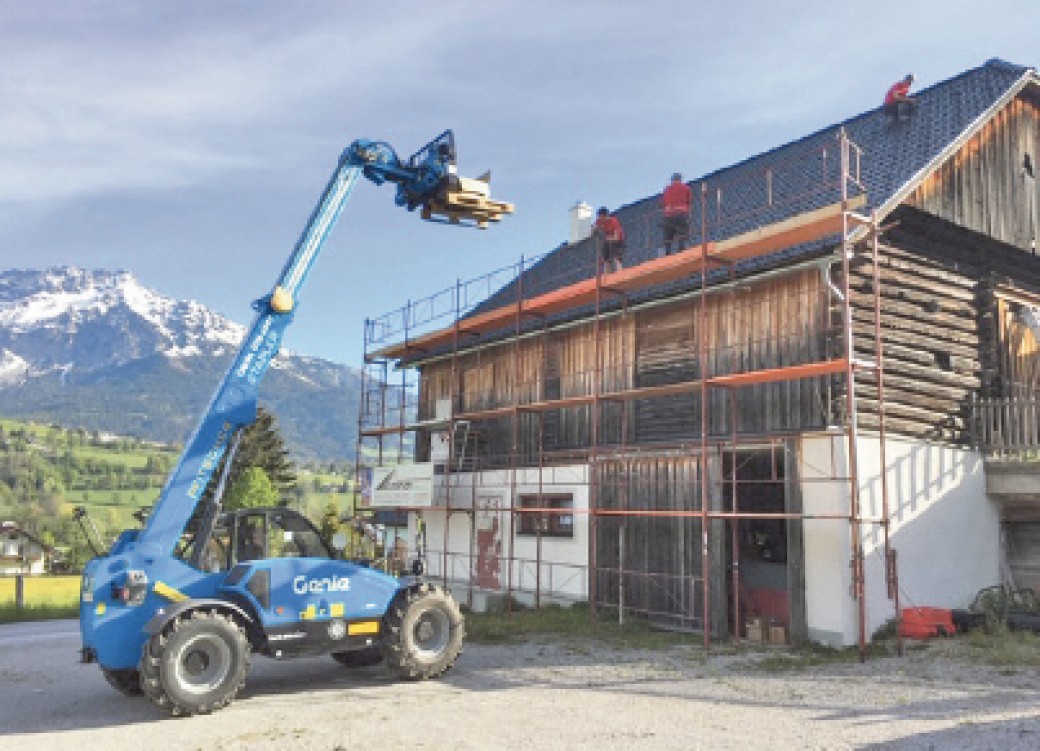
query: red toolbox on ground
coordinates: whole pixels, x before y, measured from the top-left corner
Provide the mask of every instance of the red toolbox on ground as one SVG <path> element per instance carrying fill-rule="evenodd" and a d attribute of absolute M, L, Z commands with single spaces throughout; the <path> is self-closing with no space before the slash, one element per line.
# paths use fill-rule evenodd
<path fill-rule="evenodd" d="M 956 633 L 951 609 L 927 607 L 902 608 L 899 629 L 899 635 L 905 638 L 926 639 L 938 636 L 950 636 Z"/>

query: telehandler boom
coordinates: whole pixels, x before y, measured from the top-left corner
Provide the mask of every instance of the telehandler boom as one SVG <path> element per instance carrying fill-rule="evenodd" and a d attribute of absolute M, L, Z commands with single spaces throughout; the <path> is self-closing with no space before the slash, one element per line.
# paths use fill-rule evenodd
<path fill-rule="evenodd" d="M 98 662 L 110 684 L 127 694 L 144 694 L 169 713 L 184 715 L 209 712 L 230 704 L 244 683 L 253 653 L 279 658 L 327 653 L 349 667 L 385 660 L 400 677 L 420 679 L 438 676 L 454 665 L 464 639 L 464 621 L 451 594 L 416 577 L 396 578 L 354 562 L 339 560 L 306 518 L 286 508 L 248 509 L 221 515 L 219 505 L 224 477 L 212 503 L 200 509 L 205 489 L 241 429 L 256 419 L 259 386 L 298 307 L 299 292 L 360 176 L 397 185 L 395 203 L 426 218 L 482 228 L 513 210 L 511 205 L 489 199 L 485 182 L 469 180 L 456 175 L 454 135 L 447 130 L 407 160 L 401 160 L 387 143 L 357 139 L 345 151 L 271 292 L 253 304 L 257 314 L 237 353 L 194 430 L 142 529 L 122 531 L 109 551 L 89 561 L 83 572 L 80 611 L 83 662 Z"/>

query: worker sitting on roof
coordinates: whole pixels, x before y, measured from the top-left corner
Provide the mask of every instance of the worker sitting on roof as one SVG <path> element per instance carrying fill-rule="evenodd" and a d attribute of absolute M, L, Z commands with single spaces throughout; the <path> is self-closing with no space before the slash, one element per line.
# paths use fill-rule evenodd
<path fill-rule="evenodd" d="M 692 192 L 689 186 L 682 182 L 682 175 L 677 172 L 672 175 L 671 182 L 663 191 L 661 199 L 663 218 L 662 225 L 665 255 L 670 255 L 673 241 L 677 242 L 677 251 L 685 248 L 689 242 L 689 217 L 692 201 Z"/>
<path fill-rule="evenodd" d="M 609 272 L 622 270 L 622 257 L 624 246 L 624 232 L 620 223 L 616 217 L 610 215 L 605 206 L 598 209 L 598 216 L 593 228 L 600 251 L 601 270 Z"/>
<path fill-rule="evenodd" d="M 894 117 L 900 121 L 907 121 L 915 105 L 915 98 L 909 96 L 909 91 L 914 81 L 913 74 L 908 74 L 905 78 L 891 86 L 884 99 L 883 110 L 887 115 Z"/>

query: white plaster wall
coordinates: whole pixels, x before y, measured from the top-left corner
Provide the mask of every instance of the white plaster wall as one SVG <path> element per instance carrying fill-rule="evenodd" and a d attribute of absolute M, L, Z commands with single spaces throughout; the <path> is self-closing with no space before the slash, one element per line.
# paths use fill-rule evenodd
<path fill-rule="evenodd" d="M 848 522 L 827 519 L 807 520 L 803 524 L 804 548 L 805 593 L 809 639 L 833 645 L 848 644 L 847 635 L 855 632 L 853 601 L 850 595 L 851 573 L 849 566 L 851 546 Z M 804 514 L 809 515 L 847 515 L 849 506 L 849 484 L 840 478 L 847 477 L 846 442 L 843 436 L 814 436 L 801 439 L 798 467 Z"/>
<path fill-rule="evenodd" d="M 438 498 L 443 499 L 440 505 L 459 510 L 446 513 L 443 508 L 422 512 L 427 529 L 428 573 L 435 578 L 443 576 L 445 571 L 450 582 L 466 586 L 471 579 L 476 553 L 470 512 L 475 506 L 486 524 L 491 517 L 497 518 L 501 547 L 498 583 L 500 592 L 533 592 L 537 584 L 544 595 L 576 600 L 587 598 L 588 528 L 588 468 L 582 465 L 520 469 L 515 474 L 508 470 L 452 474 L 448 480 L 439 476 Z M 514 496 L 518 506 L 520 496 L 540 494 L 570 494 L 574 500 L 573 538 L 542 537 L 540 554 L 537 538 L 512 534 L 509 509 Z M 409 515 L 408 541 L 411 553 L 415 551 L 416 517 L 414 513 Z"/>
<path fill-rule="evenodd" d="M 901 606 L 924 605 L 942 607 L 966 607 L 979 589 L 999 582 L 999 517 L 997 508 L 986 496 L 982 458 L 975 452 L 901 438 L 886 439 L 886 457 L 891 545 L 897 551 Z M 858 608 L 851 594 L 851 547 L 849 524 L 839 521 L 807 520 L 805 524 L 805 571 L 807 614 L 810 638 L 826 643 L 850 645 L 858 642 Z M 882 518 L 880 443 L 876 435 L 862 434 L 858 442 L 861 516 L 865 519 L 861 536 L 865 557 L 866 637 L 896 615 L 894 602 L 887 597 L 882 528 L 871 521 Z M 843 436 L 815 436 L 802 439 L 798 463 L 805 513 L 848 513 L 847 442 Z"/>
<path fill-rule="evenodd" d="M 886 442 L 886 457 L 891 543 L 897 552 L 901 607 L 917 605 L 965 609 L 979 590 L 999 582 L 1000 548 L 999 510 L 985 493 L 984 463 L 978 452 L 891 437 Z M 867 631 L 868 635 L 895 615 L 894 603 L 887 599 L 882 530 L 878 525 L 868 525 L 862 530 L 866 567 Z M 880 518 L 882 514 L 880 470 L 880 444 L 877 437 L 862 436 L 860 443 L 861 506 L 864 517 Z"/>

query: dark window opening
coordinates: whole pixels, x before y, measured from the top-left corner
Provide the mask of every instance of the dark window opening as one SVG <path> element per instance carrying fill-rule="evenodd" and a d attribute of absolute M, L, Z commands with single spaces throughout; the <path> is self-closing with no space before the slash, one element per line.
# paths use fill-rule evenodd
<path fill-rule="evenodd" d="M 522 536 L 545 536 L 567 538 L 573 538 L 574 532 L 573 509 L 573 496 L 568 495 L 529 495 L 520 497 L 520 508 L 518 534 Z"/>
<path fill-rule="evenodd" d="M 946 352 L 934 352 L 933 355 L 937 366 L 941 369 L 948 372 L 953 371 L 952 363 L 952 359 L 950 354 Z"/>

